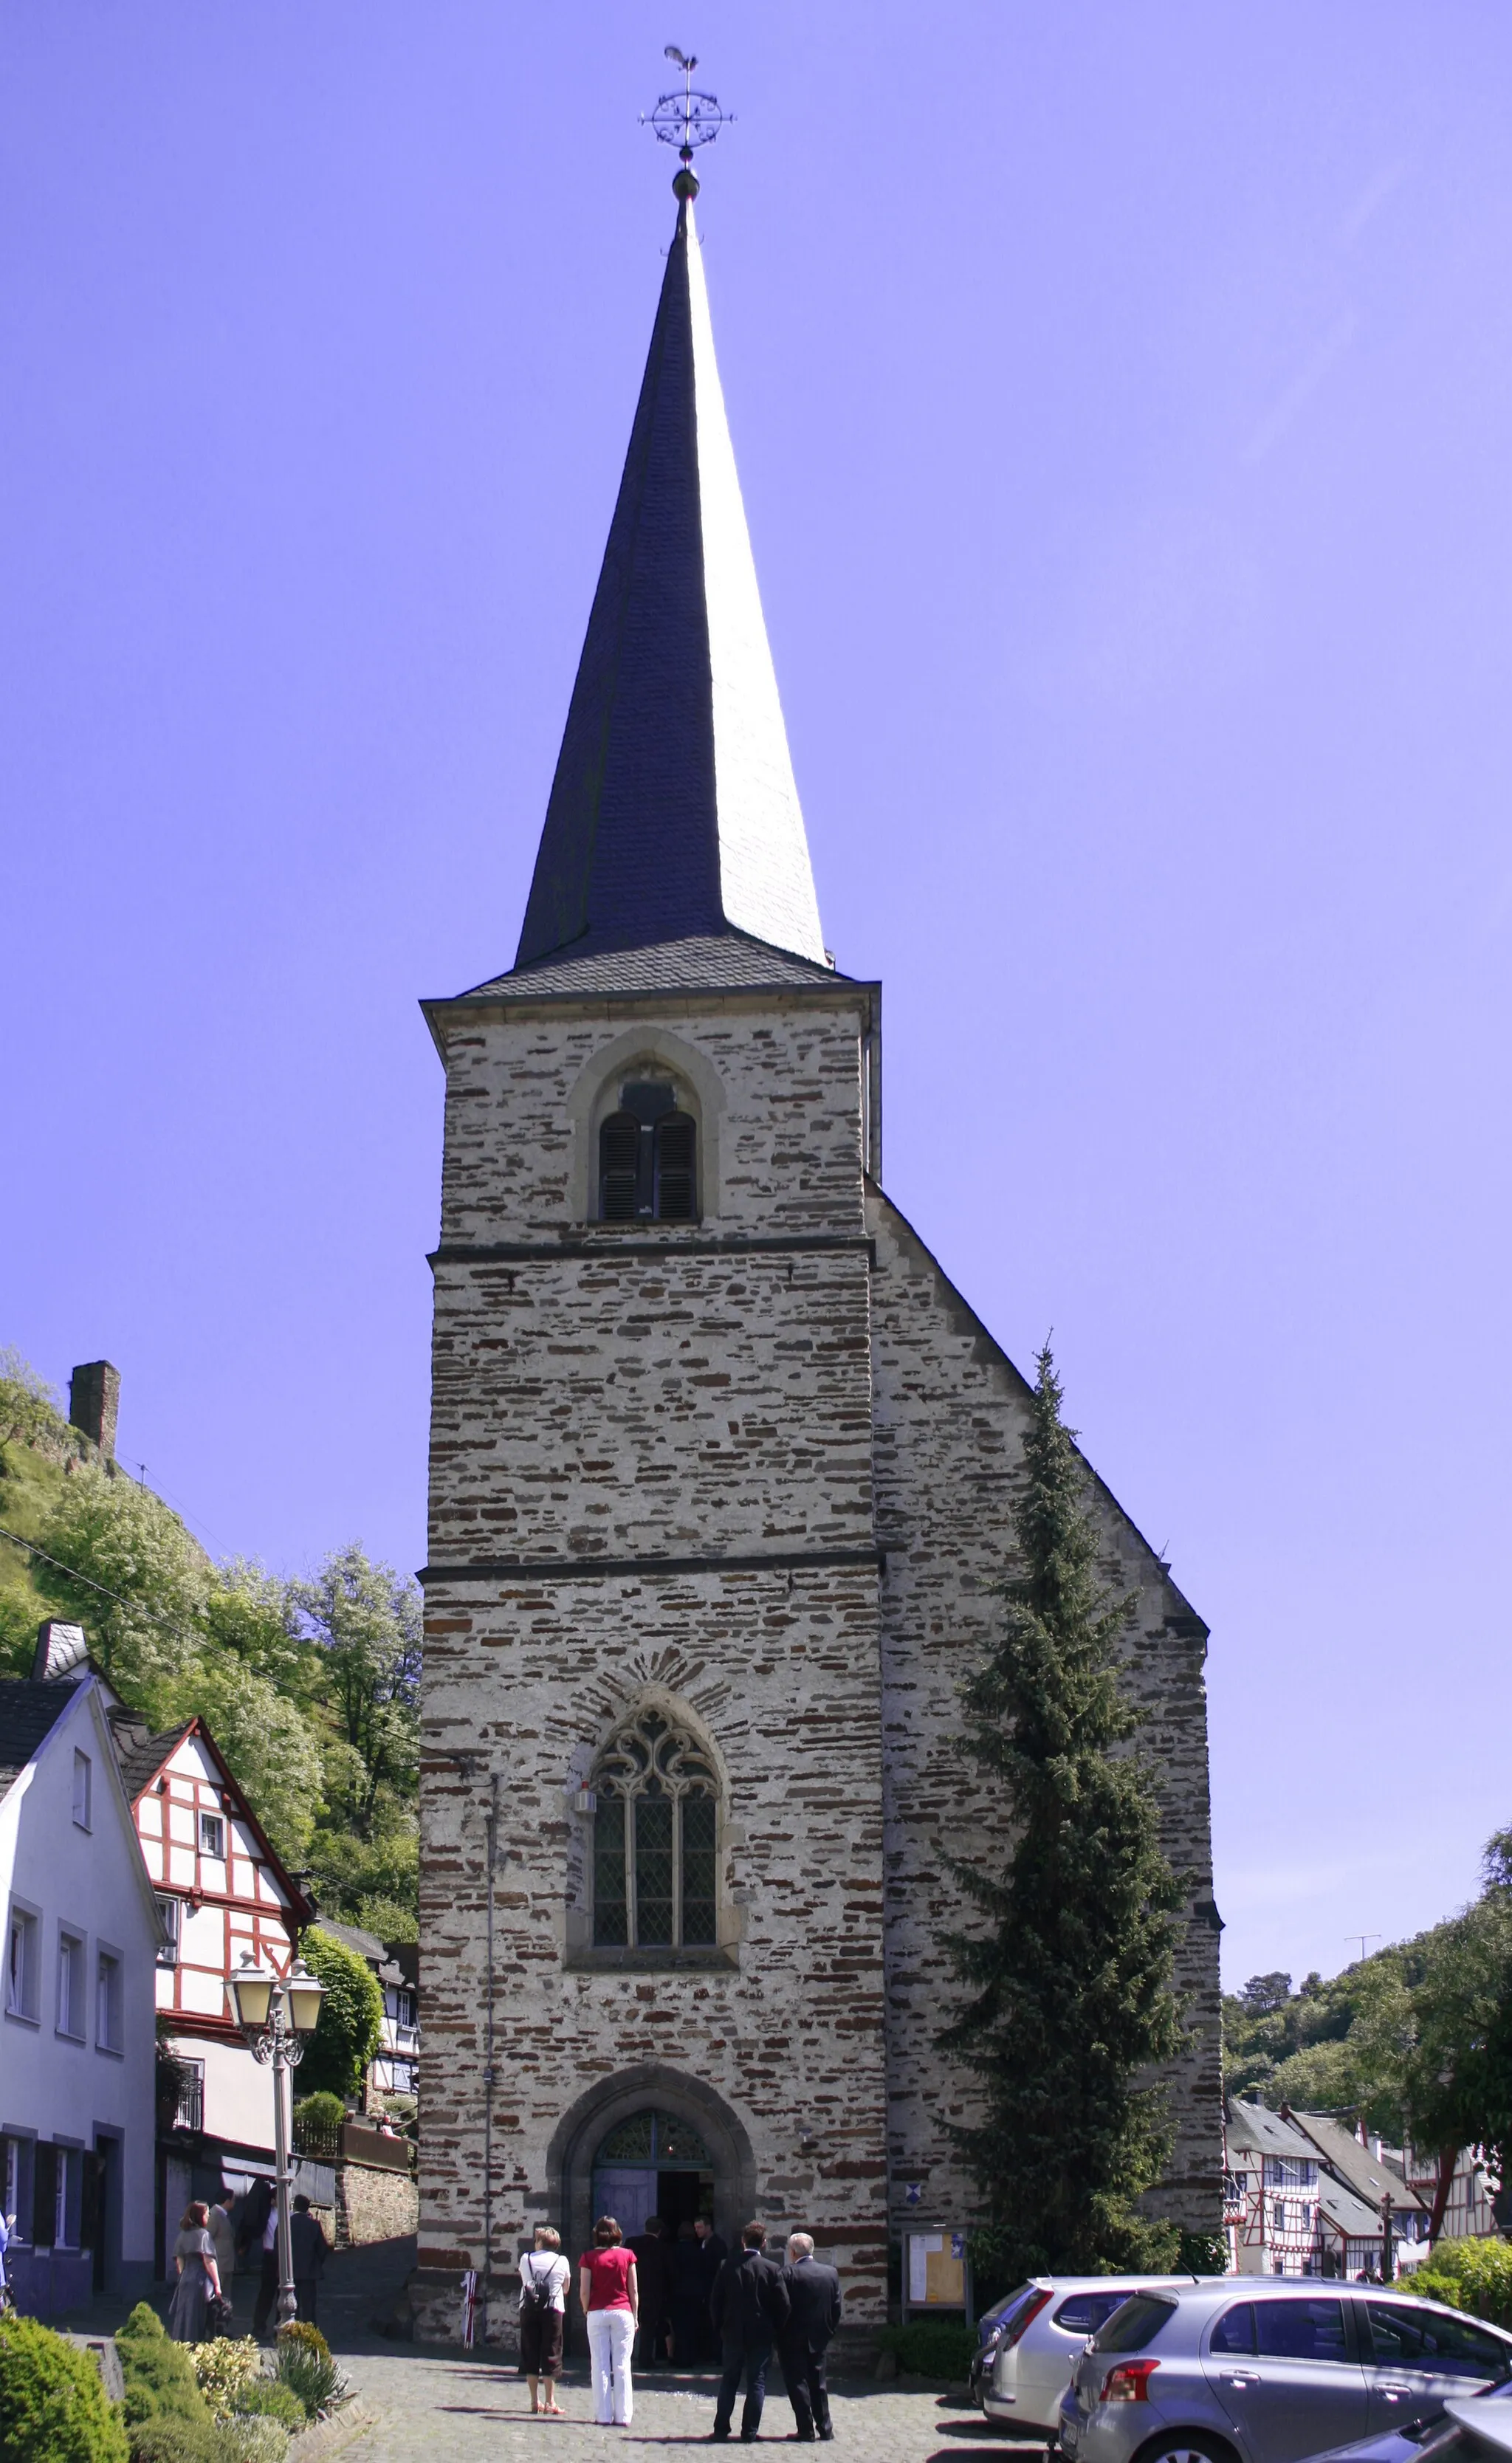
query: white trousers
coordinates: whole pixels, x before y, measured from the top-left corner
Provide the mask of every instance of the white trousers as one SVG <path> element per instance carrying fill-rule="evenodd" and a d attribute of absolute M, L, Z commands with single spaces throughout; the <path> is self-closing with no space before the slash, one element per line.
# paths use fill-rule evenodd
<path fill-rule="evenodd" d="M 631 2425 L 633 2401 L 630 2363 L 635 2328 L 634 2318 L 628 2307 L 589 2311 L 586 2319 L 597 2424 Z"/>

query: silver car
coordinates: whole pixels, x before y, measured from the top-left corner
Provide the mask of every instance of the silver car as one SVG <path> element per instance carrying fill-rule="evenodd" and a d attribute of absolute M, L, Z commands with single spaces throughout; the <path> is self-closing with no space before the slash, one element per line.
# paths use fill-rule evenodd
<path fill-rule="evenodd" d="M 979 2322 L 980 2341 L 971 2370 L 971 2387 L 987 2418 L 1006 2427 L 1021 2426 L 1040 2441 L 1056 2432 L 1062 2398 L 1077 2358 L 1087 2341 L 1133 2293 L 1174 2281 L 1190 2284 L 1196 2278 L 1101 2277 L 1035 2278 L 985 2313 Z"/>
<path fill-rule="evenodd" d="M 1071 2463 L 1298 2463 L 1336 2447 L 1426 2421 L 1455 2399 L 1512 2373 L 1512 2336 L 1461 2314 L 1387 2288 L 1309 2278 L 1231 2278 L 1149 2288 L 1126 2301 L 1091 2340 L 1079 2360 L 1061 2409 L 1058 2443 Z"/>
<path fill-rule="evenodd" d="M 1463 2408 L 1456 2400 L 1426 2419 L 1332 2451 L 1317 2463 L 1505 2463 L 1512 2454 L 1512 2383 L 1510 2379 L 1474 2394 Z"/>

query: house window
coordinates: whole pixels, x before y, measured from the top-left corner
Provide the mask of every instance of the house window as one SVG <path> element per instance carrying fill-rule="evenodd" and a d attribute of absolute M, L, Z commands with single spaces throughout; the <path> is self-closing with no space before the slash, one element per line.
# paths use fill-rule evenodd
<path fill-rule="evenodd" d="M 92 1765 L 90 1755 L 77 1749 L 74 1755 L 73 1776 L 73 1818 L 75 1824 L 88 1832 L 92 1825 Z"/>
<path fill-rule="evenodd" d="M 0 2190 L 3 2193 L 3 2213 L 16 2217 L 15 2237 L 20 2242 L 31 2238 L 33 2191 L 34 2143 L 32 2139 L 8 2134 L 0 2142 Z"/>
<path fill-rule="evenodd" d="M 84 1977 L 85 1945 L 83 1937 L 61 1928 L 58 1939 L 56 2026 L 58 2034 L 80 2040 L 85 2033 L 85 2009 Z"/>
<path fill-rule="evenodd" d="M 177 2128 L 198 2131 L 204 2128 L 204 2096 L 205 2063 L 203 2060 L 193 2060 L 176 2056 L 181 2078 L 173 2125 Z"/>
<path fill-rule="evenodd" d="M 673 1948 L 716 1944 L 716 1780 L 706 1751 L 689 1734 L 655 1712 L 646 1712 L 618 1733 L 596 1766 L 593 1849 L 594 1943 L 599 1947 Z"/>
<path fill-rule="evenodd" d="M 123 2049 L 121 1964 L 120 1956 L 102 1949 L 98 1954 L 97 1976 L 96 2039 L 98 2048 L 118 2054 Z"/>
<path fill-rule="evenodd" d="M 39 1921 L 33 1913 L 12 1907 L 10 1919 L 6 1986 L 6 2005 L 8 2016 L 35 2021 L 39 2016 Z"/>
<path fill-rule="evenodd" d="M 678 1108 L 675 1091 L 669 1083 L 630 1083 L 621 1089 L 621 1109 L 603 1123 L 600 1134 L 600 1218 L 607 1222 L 639 1220 L 690 1221 L 697 1219 L 696 1124 L 690 1116 Z"/>
<path fill-rule="evenodd" d="M 158 1965 L 165 1968 L 176 1968 L 179 1958 L 182 1903 L 176 1895 L 156 1892 L 155 1898 L 164 1938 L 156 1953 Z"/>
<path fill-rule="evenodd" d="M 199 1817 L 199 1844 L 201 1856 L 221 1861 L 225 1853 L 225 1821 L 222 1816 L 202 1812 Z"/>
<path fill-rule="evenodd" d="M 52 2149 L 55 2170 L 52 2241 L 55 2248 L 77 2249 L 80 2246 L 82 2190 L 82 2150 L 77 2147 L 58 2146 Z"/>
<path fill-rule="evenodd" d="M 1288 2230 L 1288 2210 L 1284 2201 L 1278 2199 L 1273 2201 L 1272 2212 L 1272 2231 L 1276 2237 L 1283 2236 Z"/>

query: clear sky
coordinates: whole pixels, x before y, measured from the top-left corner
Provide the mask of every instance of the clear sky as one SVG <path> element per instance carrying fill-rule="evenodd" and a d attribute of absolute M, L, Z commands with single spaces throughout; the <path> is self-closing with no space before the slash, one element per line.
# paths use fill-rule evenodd
<path fill-rule="evenodd" d="M 1500 0 L 1068 2 L 515 0 L 15 0 L 0 13 L 0 704 L 6 1163 L 0 1330 L 50 1375 L 104 1353 L 123 1370 L 121 1446 L 214 1547 L 295 1569 L 353 1534 L 403 1567 L 423 1561 L 428 1273 L 437 1211 L 441 1074 L 416 1006 L 509 964 L 672 226 L 671 157 L 641 128 L 677 39 L 737 119 L 707 157 L 700 217 L 721 365 L 829 941 L 845 970 L 887 981 L 887 1183 L 950 1273 L 1022 1364 L 1050 1327 L 1088 1452 L 1209 1623 L 1217 1882 L 1227 1975 L 1346 1963 L 1348 1934 L 1399 1935 L 1465 1900 L 1485 1835 L 1509 1820 L 1507 1042 L 1512 740 L 1512 16 Z"/>

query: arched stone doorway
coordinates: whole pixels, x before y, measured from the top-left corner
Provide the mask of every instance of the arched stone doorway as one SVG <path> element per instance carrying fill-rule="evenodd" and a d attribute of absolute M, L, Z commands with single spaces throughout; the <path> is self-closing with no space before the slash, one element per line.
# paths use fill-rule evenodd
<path fill-rule="evenodd" d="M 595 2183 L 606 2193 L 616 2174 L 618 2202 L 609 2206 L 629 2235 L 657 2206 L 664 2178 L 676 2214 L 711 2213 L 720 2235 L 732 2245 L 753 2212 L 756 2195 L 756 2162 L 745 2128 L 722 2098 L 701 2081 L 668 2064 L 647 2062 L 597 2082 L 563 2114 L 547 2151 L 548 2210 L 558 2218 L 570 2260 L 588 2243 L 596 2212 Z M 624 2212 L 631 2196 L 646 2200 L 638 2215 Z"/>

